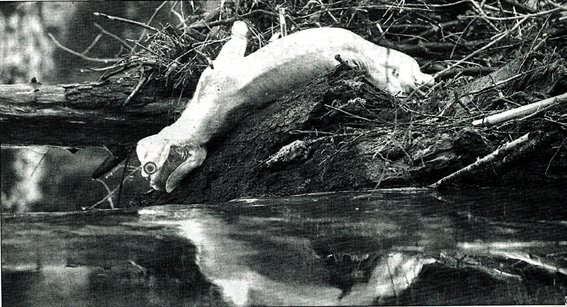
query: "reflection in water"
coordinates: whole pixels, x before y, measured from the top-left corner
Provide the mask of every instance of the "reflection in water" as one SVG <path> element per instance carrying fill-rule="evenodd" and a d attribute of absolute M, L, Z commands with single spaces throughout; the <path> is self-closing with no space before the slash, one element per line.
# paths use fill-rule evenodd
<path fill-rule="evenodd" d="M 223 305 L 217 290 L 203 278 L 195 264 L 195 247 L 185 240 L 180 240 L 172 229 L 137 221 L 139 217 L 132 215 L 117 216 L 78 214 L 49 214 L 39 215 L 30 214 L 15 218 L 4 216 L 2 222 L 2 303 L 7 306 L 156 306 Z"/>
<path fill-rule="evenodd" d="M 197 262 L 201 270 L 210 281 L 220 287 L 225 298 L 237 305 L 255 305 L 268 304 L 287 305 L 372 304 L 376 298 L 394 296 L 408 287 L 420 272 L 424 264 L 433 263 L 433 259 L 414 254 L 397 252 L 389 253 L 384 250 L 368 250 L 360 254 L 360 250 L 354 249 L 317 255 L 311 246 L 312 242 L 299 235 L 290 237 L 284 233 L 265 231 L 261 219 L 240 217 L 237 224 L 229 224 L 211 210 L 203 209 L 190 209 L 188 219 L 177 222 L 182 234 L 198 247 Z M 277 219 L 269 218 L 270 223 L 277 222 Z M 236 239 L 248 237 L 252 240 Z M 177 207 L 177 212 L 185 210 Z M 365 262 L 371 264 L 363 268 Z M 278 221 L 286 223 L 284 219 Z"/>
<path fill-rule="evenodd" d="M 234 227 L 227 224 L 221 219 L 202 210 L 191 210 L 190 221 L 182 221 L 178 224 L 181 230 L 181 235 L 191 240 L 198 247 L 197 262 L 201 270 L 210 281 L 220 287 L 225 298 L 236 305 L 253 304 L 270 304 L 287 305 L 291 304 L 310 305 L 317 303 L 324 304 L 331 304 L 340 295 L 340 290 L 332 287 L 326 286 L 324 276 L 316 276 L 323 272 L 322 264 L 313 255 L 301 255 L 304 251 L 296 250 L 295 243 L 305 248 L 304 244 L 289 240 L 287 249 L 275 250 L 269 247 L 258 249 L 258 243 L 261 247 L 263 242 L 247 242 L 232 238 Z M 269 262 L 257 263 L 260 267 L 267 266 L 263 268 L 255 268 L 254 261 L 259 255 Z M 312 268 L 319 266 L 312 271 L 305 271 L 305 267 Z M 289 279 L 281 280 L 282 274 L 288 275 Z M 312 283 L 306 283 L 304 279 L 308 279 Z M 284 258 L 280 253 L 287 253 Z"/>
<path fill-rule="evenodd" d="M 218 285 L 226 299 L 237 305 L 260 304 L 309 305 L 399 303 L 389 298 L 400 296 L 418 277 L 424 266 L 446 259 L 448 254 L 454 258 L 465 252 L 471 252 L 471 243 L 459 242 L 460 237 L 485 243 L 485 237 L 494 225 L 485 224 L 482 231 L 476 231 L 480 224 L 470 228 L 466 220 L 461 226 L 461 208 L 432 196 L 427 191 L 413 191 L 367 194 L 355 194 L 351 193 L 296 197 L 276 200 L 237 200 L 221 206 L 201 206 L 190 208 L 182 206 L 155 207 L 142 210 L 141 216 L 159 216 L 160 222 L 178 226 L 182 235 L 198 247 L 198 264 L 203 274 L 214 284 Z M 505 247 L 517 250 L 526 246 L 517 230 L 493 232 L 495 239 L 516 240 Z M 470 274 L 495 274 L 504 279 L 517 280 L 515 275 L 479 267 Z M 497 255 L 476 249 L 473 255 L 488 256 Z M 414 287 L 412 291 L 418 297 L 424 294 Z M 557 231 L 546 238 L 555 239 Z M 552 245 L 556 246 L 562 242 L 553 241 Z M 451 299 L 439 302 L 450 303 Z"/>
<path fill-rule="evenodd" d="M 386 191 L 371 193 L 341 193 L 300 196 L 279 199 L 239 200 L 217 205 L 175 205 L 148 207 L 139 211 L 137 216 L 52 217 L 4 218 L 2 236 L 3 300 L 13 305 L 44 306 L 46 302 L 66 306 L 88 305 L 143 306 L 217 305 L 271 305 L 456 304 L 521 304 L 561 303 L 567 290 L 567 275 L 559 264 L 565 260 L 565 213 L 546 216 L 540 213 L 533 221 L 522 212 L 521 216 L 479 215 L 475 201 L 452 202 L 428 191 Z"/>

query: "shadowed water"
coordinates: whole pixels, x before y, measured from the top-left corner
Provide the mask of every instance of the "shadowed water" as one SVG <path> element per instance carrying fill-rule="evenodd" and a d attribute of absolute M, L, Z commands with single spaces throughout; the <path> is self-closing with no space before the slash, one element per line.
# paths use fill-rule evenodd
<path fill-rule="evenodd" d="M 566 192 L 558 188 L 544 193 L 540 191 L 490 190 L 448 195 L 443 195 L 424 190 L 383 190 L 365 193 L 339 193 L 297 196 L 278 199 L 242 199 L 215 205 L 174 205 L 147 207 L 130 216 L 94 212 L 87 214 L 32 214 L 2 217 L 2 299 L 5 306 L 97 306 L 286 305 L 437 304 L 473 304 L 562 303 L 566 294 L 567 214 L 560 204 L 566 203 Z"/>

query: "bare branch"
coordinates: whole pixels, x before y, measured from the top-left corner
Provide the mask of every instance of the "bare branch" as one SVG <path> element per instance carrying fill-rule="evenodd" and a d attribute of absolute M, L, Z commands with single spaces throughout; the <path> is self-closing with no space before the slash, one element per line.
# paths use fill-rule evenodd
<path fill-rule="evenodd" d="M 494 45 L 514 31 L 524 22 L 529 18 L 525 17 L 517 23 L 509 30 L 503 33 L 499 34 L 496 38 L 486 45 L 479 49 L 473 52 L 462 59 L 456 62 L 440 72 L 436 73 L 434 77 L 436 78 L 440 75 L 453 68 L 456 67 L 465 61 L 471 58 L 481 52 L 485 50 Z"/>
<path fill-rule="evenodd" d="M 154 11 L 154 12 L 150 18 L 147 23 L 147 25 L 150 25 L 153 20 L 158 13 L 163 7 L 167 2 L 168 1 L 163 1 Z M 145 28 L 140 35 L 137 42 L 140 43 L 143 39 L 146 33 L 146 32 Z M 132 50 L 136 50 L 136 46 L 134 46 Z"/>
<path fill-rule="evenodd" d="M 102 36 L 103 35 L 99 33 L 91 43 L 81 54 L 85 55 L 86 54 L 93 48 L 100 39 Z"/>
<path fill-rule="evenodd" d="M 429 187 L 438 188 L 456 180 L 458 178 L 475 170 L 479 169 L 500 158 L 504 156 L 510 152 L 515 148 L 527 142 L 528 140 L 529 132 L 519 138 L 505 144 L 493 152 L 480 159 L 469 165 L 439 180 Z"/>
<path fill-rule="evenodd" d="M 98 12 L 94 12 L 93 15 L 98 16 L 104 17 L 111 20 L 116 21 L 118 21 L 138 26 L 155 32 L 159 32 L 160 31 L 156 28 L 140 22 L 115 16 L 113 16 Z"/>
<path fill-rule="evenodd" d="M 108 31 L 98 24 L 94 22 L 94 26 L 98 28 L 102 33 L 107 35 L 113 38 L 119 42 L 129 50 L 133 50 L 133 47 L 131 46 L 125 41 L 121 38 L 114 34 Z"/>
<path fill-rule="evenodd" d="M 52 34 L 48 32 L 48 35 L 53 42 L 54 42 L 57 47 L 69 53 L 88 61 L 95 62 L 104 63 L 108 64 L 109 63 L 113 63 L 117 62 L 121 60 L 120 58 L 96 58 L 90 57 L 78 52 L 68 48 L 64 46 L 56 40 Z"/>
<path fill-rule="evenodd" d="M 237 20 L 238 20 L 258 14 L 262 14 L 269 15 L 275 17 L 279 17 L 279 15 L 275 13 L 269 11 L 263 10 L 259 9 L 261 10 L 255 10 L 238 16 L 214 22 L 207 23 L 207 22 L 202 20 L 194 23 L 195 24 L 190 25 L 189 28 L 198 29 L 205 29 L 220 25 L 230 24 Z"/>
<path fill-rule="evenodd" d="M 473 121 L 471 125 L 478 126 L 482 126 L 480 125 L 488 126 L 504 122 L 513 119 L 521 117 L 530 115 L 541 111 L 558 104 L 563 103 L 567 101 L 567 93 L 565 93 L 560 95 L 546 99 L 533 103 L 509 110 L 481 119 Z"/>

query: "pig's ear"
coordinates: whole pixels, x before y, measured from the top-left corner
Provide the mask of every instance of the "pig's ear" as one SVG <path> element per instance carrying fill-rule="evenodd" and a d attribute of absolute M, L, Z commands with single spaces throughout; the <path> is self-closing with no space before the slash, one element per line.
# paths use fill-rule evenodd
<path fill-rule="evenodd" d="M 168 164 L 177 165 L 173 171 L 167 178 L 165 185 L 166 192 L 169 193 L 174 190 L 185 177 L 193 170 L 202 164 L 206 157 L 206 150 L 200 146 L 188 146 L 182 147 L 174 148 L 168 159 Z"/>
<path fill-rule="evenodd" d="M 418 63 L 416 61 L 413 65 L 412 73 L 414 78 L 414 80 L 416 87 L 423 86 L 421 85 L 433 86 L 435 82 L 435 81 L 434 77 L 428 74 L 424 73 L 422 73 Z"/>

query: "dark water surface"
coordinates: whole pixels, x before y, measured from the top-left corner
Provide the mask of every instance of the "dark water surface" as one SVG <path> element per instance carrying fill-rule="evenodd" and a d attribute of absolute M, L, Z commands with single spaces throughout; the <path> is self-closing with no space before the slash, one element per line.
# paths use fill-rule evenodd
<path fill-rule="evenodd" d="M 2 219 L 2 298 L 4 306 L 191 306 L 214 305 L 266 305 L 457 304 L 563 304 L 567 293 L 567 191 L 561 187 L 550 187 L 547 191 L 499 189 L 470 191 L 457 194 L 440 194 L 425 190 L 382 190 L 364 193 L 339 193 L 297 196 L 278 199 L 242 199 L 215 205 L 172 205 L 148 207 L 128 215 L 99 211 L 73 214 L 46 214 L 4 215 Z"/>

